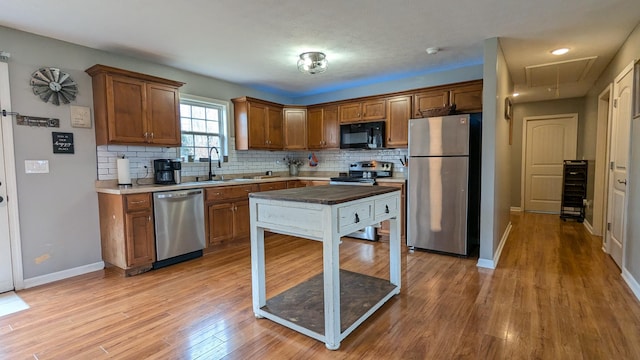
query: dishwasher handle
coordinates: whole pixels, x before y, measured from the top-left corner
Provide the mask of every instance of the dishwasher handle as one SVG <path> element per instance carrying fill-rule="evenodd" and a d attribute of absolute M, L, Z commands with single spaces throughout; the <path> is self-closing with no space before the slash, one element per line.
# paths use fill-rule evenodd
<path fill-rule="evenodd" d="M 156 199 L 175 198 L 184 198 L 196 195 L 198 195 L 202 194 L 202 189 L 197 189 L 199 190 L 181 191 L 175 192 L 171 192 L 155 194 Z"/>

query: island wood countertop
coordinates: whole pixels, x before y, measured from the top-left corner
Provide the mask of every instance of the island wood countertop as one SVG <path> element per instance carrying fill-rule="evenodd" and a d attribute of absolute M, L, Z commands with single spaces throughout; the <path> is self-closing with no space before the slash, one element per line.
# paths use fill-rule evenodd
<path fill-rule="evenodd" d="M 400 190 L 394 187 L 376 186 L 331 185 L 316 186 L 299 188 L 294 188 L 253 193 L 248 194 L 250 198 L 311 203 L 330 205 L 338 204 L 372 196 L 398 191 Z"/>

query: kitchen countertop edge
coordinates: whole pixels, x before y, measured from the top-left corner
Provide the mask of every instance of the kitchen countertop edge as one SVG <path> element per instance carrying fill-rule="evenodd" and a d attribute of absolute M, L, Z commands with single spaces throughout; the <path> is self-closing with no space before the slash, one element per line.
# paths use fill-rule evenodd
<path fill-rule="evenodd" d="M 95 189 L 97 193 L 101 193 L 117 195 L 171 191 L 202 188 L 226 186 L 232 186 L 265 183 L 282 181 L 297 180 L 304 180 L 329 181 L 331 177 L 323 177 L 301 176 L 293 177 L 278 177 L 259 179 L 244 179 L 240 181 L 235 181 L 231 180 L 217 183 L 195 182 L 189 182 L 173 185 L 162 185 L 150 184 L 126 186 L 126 187 L 105 183 L 97 180 Z M 379 179 L 378 182 L 399 183 L 404 183 L 407 179 L 396 177 Z"/>

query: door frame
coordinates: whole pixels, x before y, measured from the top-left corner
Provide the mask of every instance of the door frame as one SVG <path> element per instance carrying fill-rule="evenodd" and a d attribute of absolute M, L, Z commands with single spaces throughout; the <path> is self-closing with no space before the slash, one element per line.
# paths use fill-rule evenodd
<path fill-rule="evenodd" d="M 593 224 L 591 224 L 591 231 L 593 235 L 601 236 L 603 242 L 602 247 L 603 251 L 608 253 L 608 247 L 606 239 L 606 227 L 608 216 L 608 190 L 609 172 L 610 152 L 611 130 L 611 121 L 613 109 L 613 83 L 609 83 L 606 87 L 598 96 L 597 120 L 596 143 L 596 152 L 593 208 Z"/>
<path fill-rule="evenodd" d="M 556 114 L 537 116 L 529 116 L 523 118 L 522 131 L 521 168 L 521 210 L 522 212 L 526 211 L 526 201 L 525 197 L 526 181 L 526 160 L 527 138 L 527 122 L 529 121 L 548 120 L 560 117 L 572 117 L 576 119 L 576 125 L 579 129 L 579 122 L 578 113 L 566 113 L 564 114 Z M 576 153 L 577 155 L 577 148 Z"/>
<path fill-rule="evenodd" d="M 618 100 L 616 96 L 616 85 L 627 73 L 631 72 L 632 80 L 632 96 L 631 100 L 633 103 L 633 73 L 636 60 L 634 59 L 629 65 L 625 66 L 615 78 L 612 84 L 612 108 L 611 119 L 608 126 L 608 146 L 607 153 L 608 165 L 610 162 L 612 139 L 614 135 L 612 132 L 613 121 L 613 108 L 614 102 Z M 624 211 L 622 220 L 624 224 L 622 231 L 622 251 L 620 269 L 622 274 L 626 268 L 626 251 L 628 219 L 629 199 L 628 194 L 628 190 L 625 190 L 625 197 L 623 205 Z M 605 221 L 609 224 L 610 214 L 610 206 L 613 193 L 613 187 L 611 183 L 614 180 L 609 176 L 611 169 L 607 166 L 606 171 L 608 172 L 606 185 L 607 199 L 607 207 L 605 213 Z M 610 235 L 610 231 L 604 228 L 603 241 L 607 242 L 606 246 L 606 252 L 611 255 L 611 244 L 607 240 Z M 631 141 L 631 133 L 629 133 L 630 141 L 627 151 L 628 155 L 627 160 L 630 161 Z M 629 115 L 631 129 L 633 118 L 633 107 Z M 627 182 L 628 180 L 629 161 L 626 165 L 627 173 Z"/>
<path fill-rule="evenodd" d="M 0 121 L 2 121 L 3 130 L 2 132 L 6 182 L 7 188 L 7 204 L 9 216 L 9 230 L 13 275 L 13 285 L 16 290 L 20 290 L 24 288 L 24 281 L 19 220 L 16 168 L 14 147 L 13 128 L 13 116 L 0 116 Z M 0 104 L 2 104 L 2 109 L 11 112 L 11 104 L 9 74 L 8 63 L 0 61 Z"/>

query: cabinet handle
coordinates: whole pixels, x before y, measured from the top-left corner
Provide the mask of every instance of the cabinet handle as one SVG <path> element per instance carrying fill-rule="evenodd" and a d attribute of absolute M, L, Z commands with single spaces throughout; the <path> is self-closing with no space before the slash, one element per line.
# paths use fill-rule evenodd
<path fill-rule="evenodd" d="M 355 213 L 355 223 L 359 223 L 360 221 L 359 217 L 357 213 Z"/>
<path fill-rule="evenodd" d="M 626 185 L 627 183 L 626 179 L 624 180 L 617 179 L 617 182 L 621 184 L 625 184 Z"/>
<path fill-rule="evenodd" d="M 390 212 L 389 209 L 388 205 L 385 205 L 385 213 L 389 214 L 388 213 Z"/>
<path fill-rule="evenodd" d="M 146 132 L 144 134 L 145 141 L 148 141 L 148 138 L 149 134 L 150 133 Z"/>
<path fill-rule="evenodd" d="M 151 222 L 151 216 L 148 216 L 148 222 Z"/>
<path fill-rule="evenodd" d="M 154 139 L 154 133 L 152 132 L 150 133 L 151 141 Z"/>
<path fill-rule="evenodd" d="M 130 201 L 129 203 L 133 205 L 134 204 L 142 204 L 146 202 L 145 200 L 142 200 L 138 201 Z"/>

